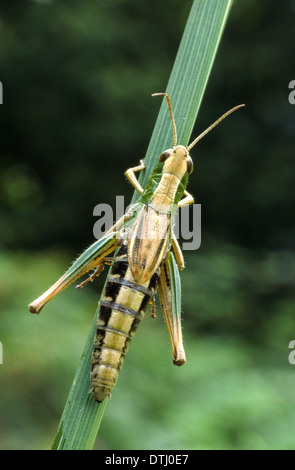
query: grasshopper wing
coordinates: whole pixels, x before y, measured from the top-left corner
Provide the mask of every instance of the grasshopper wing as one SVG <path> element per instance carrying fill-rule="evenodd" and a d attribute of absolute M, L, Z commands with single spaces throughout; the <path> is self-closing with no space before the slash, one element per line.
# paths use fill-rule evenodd
<path fill-rule="evenodd" d="M 140 284 L 142 284 L 149 280 L 156 271 L 167 254 L 168 246 L 170 242 L 171 222 L 171 214 L 158 212 L 151 206 L 146 204 L 142 208 L 128 234 L 128 261 L 134 280 Z"/>

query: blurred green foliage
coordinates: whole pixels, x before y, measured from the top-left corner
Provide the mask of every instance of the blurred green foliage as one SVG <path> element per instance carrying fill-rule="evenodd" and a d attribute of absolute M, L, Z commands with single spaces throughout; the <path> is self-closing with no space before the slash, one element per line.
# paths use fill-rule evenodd
<path fill-rule="evenodd" d="M 183 325 L 188 362 L 182 369 L 172 366 L 167 334 L 158 307 L 156 320 L 145 318 L 136 335 L 105 414 L 96 448 L 125 449 L 293 449 L 295 371 L 288 361 L 288 342 L 295 338 L 294 253 L 294 108 L 288 102 L 288 84 L 292 79 L 294 2 L 258 1 L 234 2 L 193 135 L 197 135 L 231 106 L 245 102 L 247 107 L 230 118 L 204 139 L 192 152 L 196 171 L 191 175 L 189 189 L 202 206 L 202 246 L 196 253 L 185 251 L 187 267 L 182 273 L 183 291 Z M 100 202 L 115 205 L 115 195 L 125 195 L 128 204 L 133 190 L 123 177 L 124 171 L 144 156 L 160 103 L 150 98 L 151 92 L 164 92 L 191 3 L 166 0 L 165 5 L 154 0 L 40 1 L 9 1 L 0 2 L 0 79 L 3 85 L 4 104 L 0 106 L 1 149 L 0 190 L 0 326 L 0 339 L 3 344 L 3 363 L 0 367 L 0 445 L 2 449 L 49 449 L 90 327 L 103 279 L 81 292 L 69 288 L 37 317 L 28 313 L 27 304 L 57 279 L 75 256 L 92 242 L 93 207 Z"/>

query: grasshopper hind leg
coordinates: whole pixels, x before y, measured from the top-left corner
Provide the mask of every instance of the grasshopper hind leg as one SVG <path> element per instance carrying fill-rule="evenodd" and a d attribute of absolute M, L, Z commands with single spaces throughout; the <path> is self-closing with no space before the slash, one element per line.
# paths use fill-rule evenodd
<path fill-rule="evenodd" d="M 183 254 L 179 244 L 176 238 L 174 233 L 172 233 L 172 245 L 175 257 L 177 264 L 179 270 L 183 270 L 185 266 Z"/>
<path fill-rule="evenodd" d="M 121 244 L 121 240 L 117 239 L 118 233 L 114 232 L 106 235 L 92 245 L 77 259 L 63 276 L 45 292 L 31 303 L 29 306 L 31 313 L 38 314 L 45 305 L 73 282 L 91 270 L 98 268 L 95 275 L 98 275 L 101 270 L 99 271 L 103 260 Z"/>
<path fill-rule="evenodd" d="M 167 258 L 162 265 L 158 285 L 160 300 L 170 341 L 173 358 L 173 363 L 178 366 L 183 365 L 186 361 L 186 357 L 183 343 L 181 321 L 181 287 L 178 267 L 172 252 L 170 252 Z"/>

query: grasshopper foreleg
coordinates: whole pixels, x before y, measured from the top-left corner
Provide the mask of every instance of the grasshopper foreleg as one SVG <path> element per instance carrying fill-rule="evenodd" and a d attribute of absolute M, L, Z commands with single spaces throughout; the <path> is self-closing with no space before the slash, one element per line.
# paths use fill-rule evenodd
<path fill-rule="evenodd" d="M 184 193 L 185 197 L 181 200 L 179 201 L 178 206 L 179 208 L 184 206 L 187 205 L 194 203 L 194 199 L 192 195 L 185 190 Z"/>
<path fill-rule="evenodd" d="M 140 160 L 140 165 L 136 166 L 129 169 L 125 172 L 125 175 L 128 179 L 134 188 L 141 194 L 143 193 L 143 189 L 139 182 L 138 181 L 134 173 L 145 169 L 145 164 L 143 159 Z"/>

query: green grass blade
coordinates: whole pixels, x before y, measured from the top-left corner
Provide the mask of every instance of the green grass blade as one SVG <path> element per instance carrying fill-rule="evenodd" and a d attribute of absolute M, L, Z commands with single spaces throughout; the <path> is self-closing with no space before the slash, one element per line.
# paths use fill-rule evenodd
<path fill-rule="evenodd" d="M 154 92 L 162 92 L 167 91 L 171 99 L 177 127 L 179 144 L 187 145 L 201 102 L 231 5 L 231 0 L 194 0 L 167 88 L 166 90 L 154 90 Z M 90 382 L 90 366 L 93 341 L 96 325 L 97 312 L 80 361 L 73 384 L 66 403 L 52 449 L 71 449 L 80 450 L 92 449 L 108 399 L 102 404 L 97 404 L 89 393 L 91 387 Z M 144 185 L 161 152 L 167 148 L 171 148 L 173 141 L 172 128 L 166 100 L 163 101 L 160 111 L 145 158 L 146 168 L 140 177 L 140 183 Z M 136 200 L 138 195 L 134 194 L 132 202 Z M 151 99 L 161 99 L 159 96 Z"/>
<path fill-rule="evenodd" d="M 177 128 L 178 144 L 187 146 L 205 90 L 229 12 L 232 4 L 232 0 L 195 0 L 193 4 L 179 48 L 166 90 L 155 90 L 155 92 L 167 92 L 171 98 L 172 106 Z M 172 125 L 166 100 L 164 97 L 160 111 L 150 142 L 145 159 L 146 171 L 141 174 L 139 180 L 141 184 L 145 184 L 151 171 L 157 162 L 159 154 L 164 150 L 173 146 L 173 138 Z M 133 197 L 133 202 L 138 198 L 137 193 Z M 161 99 L 161 97 L 154 97 L 150 99 Z"/>

